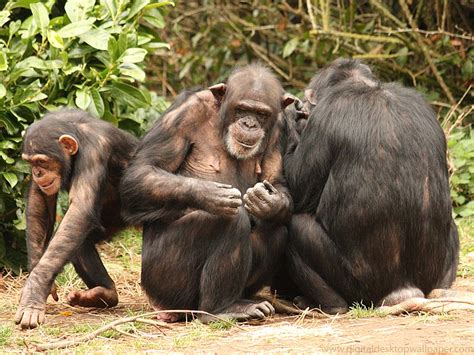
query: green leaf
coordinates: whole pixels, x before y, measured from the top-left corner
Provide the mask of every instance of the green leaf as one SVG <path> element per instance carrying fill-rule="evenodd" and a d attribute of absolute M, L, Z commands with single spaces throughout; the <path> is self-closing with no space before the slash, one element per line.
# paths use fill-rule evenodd
<path fill-rule="evenodd" d="M 18 182 L 18 178 L 14 173 L 8 172 L 3 172 L 2 174 L 4 178 L 5 178 L 12 188 L 15 187 Z"/>
<path fill-rule="evenodd" d="M 17 0 L 19 1 L 14 1 L 12 7 L 11 5 L 11 9 L 19 8 L 23 8 L 27 9 L 30 8 L 30 5 L 36 3 L 40 2 L 42 0 Z"/>
<path fill-rule="evenodd" d="M 79 36 L 90 31 L 92 27 L 92 23 L 93 23 L 95 19 L 90 19 L 88 20 L 80 21 L 69 24 L 61 28 L 58 32 L 59 36 L 62 38 L 69 38 Z"/>
<path fill-rule="evenodd" d="M 29 102 L 33 102 L 42 100 L 48 97 L 46 94 L 39 92 L 30 99 Z"/>
<path fill-rule="evenodd" d="M 463 78 L 466 80 L 470 80 L 473 76 L 473 64 L 471 60 L 471 59 L 468 58 L 465 62 L 461 69 Z"/>
<path fill-rule="evenodd" d="M 13 135 L 18 131 L 18 128 L 12 123 L 10 119 L 6 117 L 3 113 L 0 113 L 0 127 L 3 125 L 6 129 L 8 134 Z"/>
<path fill-rule="evenodd" d="M 100 0 L 100 3 L 106 7 L 109 13 L 112 18 L 115 18 L 117 11 L 116 5 L 114 0 Z"/>
<path fill-rule="evenodd" d="M 147 53 L 148 52 L 144 49 L 140 48 L 129 48 L 124 52 L 120 58 L 120 61 L 124 63 L 138 63 L 143 61 Z"/>
<path fill-rule="evenodd" d="M 108 43 L 110 35 L 109 33 L 101 29 L 93 29 L 80 36 L 81 39 L 92 47 L 101 50 L 107 50 L 108 48 Z"/>
<path fill-rule="evenodd" d="M 48 11 L 46 7 L 43 3 L 40 2 L 29 5 L 32 12 L 34 21 L 40 30 L 43 35 L 44 36 L 50 20 L 49 21 Z"/>
<path fill-rule="evenodd" d="M 283 51 L 283 58 L 285 58 L 289 56 L 293 53 L 297 46 L 299 41 L 299 39 L 297 36 L 286 43 L 284 48 Z"/>
<path fill-rule="evenodd" d="M 2 151 L 0 151 L 0 155 L 7 164 L 12 164 L 16 161 L 14 159 L 10 157 L 5 153 Z"/>
<path fill-rule="evenodd" d="M 170 46 L 168 43 L 162 42 L 153 42 L 145 44 L 146 48 L 151 50 L 156 49 L 166 48 L 166 49 L 170 50 Z"/>
<path fill-rule="evenodd" d="M 0 99 L 6 96 L 6 89 L 4 85 L 0 83 Z"/>
<path fill-rule="evenodd" d="M 38 58 L 40 57 L 31 56 L 16 64 L 16 68 L 22 68 L 29 69 L 33 68 L 43 70 L 47 70 L 47 66 L 43 59 Z"/>
<path fill-rule="evenodd" d="M 2 10 L 4 11 L 0 11 L 0 27 L 1 27 L 10 20 L 9 15 L 10 17 L 10 12 L 6 10 Z"/>
<path fill-rule="evenodd" d="M 84 90 L 80 90 L 76 91 L 76 98 L 75 102 L 78 108 L 80 108 L 84 110 L 88 110 L 87 109 L 90 104 L 92 100 L 90 95 L 88 91 Z"/>
<path fill-rule="evenodd" d="M 147 107 L 150 103 L 150 98 L 148 97 L 141 91 L 135 87 L 124 83 L 116 82 L 112 85 L 111 89 L 113 96 L 118 100 L 124 103 L 124 104 L 132 106 L 134 108 Z"/>
<path fill-rule="evenodd" d="M 48 30 L 47 37 L 49 42 L 53 47 L 61 49 L 64 49 L 64 43 L 62 39 L 57 32 L 52 30 Z"/>
<path fill-rule="evenodd" d="M 396 53 L 397 55 L 396 62 L 402 67 L 404 67 L 406 65 L 408 57 L 408 49 L 407 47 L 403 47 Z"/>
<path fill-rule="evenodd" d="M 0 71 L 6 71 L 8 68 L 8 60 L 5 52 L 4 51 L 0 51 Z"/>
<path fill-rule="evenodd" d="M 115 62 L 118 58 L 120 54 L 118 51 L 118 45 L 116 39 L 112 36 L 110 36 L 108 42 L 107 50 L 111 59 L 111 60 Z"/>
<path fill-rule="evenodd" d="M 146 7 L 147 11 L 149 9 L 162 7 L 170 5 L 173 6 L 175 6 L 175 3 L 172 1 L 159 1 L 161 2 L 151 4 L 147 6 Z"/>
<path fill-rule="evenodd" d="M 127 15 L 126 20 L 128 20 L 132 18 L 141 10 L 147 5 L 150 3 L 150 0 L 135 0 L 132 5 L 129 12 L 128 17 Z"/>
<path fill-rule="evenodd" d="M 165 27 L 165 23 L 163 17 L 159 11 L 159 10 L 152 8 L 148 11 L 147 11 L 143 17 L 144 20 L 153 26 L 159 29 L 161 29 Z"/>
<path fill-rule="evenodd" d="M 87 18 L 87 13 L 91 11 L 95 4 L 95 0 L 68 0 L 64 7 L 67 15 L 71 22 L 76 22 L 84 20 Z"/>
<path fill-rule="evenodd" d="M 101 118 L 104 114 L 104 103 L 102 98 L 98 90 L 96 89 L 91 89 L 90 93 L 92 99 L 88 109 L 90 113 L 99 118 Z"/>
<path fill-rule="evenodd" d="M 146 76 L 145 72 L 135 64 L 131 63 L 124 63 L 119 66 L 119 68 L 120 72 L 124 75 L 129 76 L 139 81 L 144 81 Z"/>

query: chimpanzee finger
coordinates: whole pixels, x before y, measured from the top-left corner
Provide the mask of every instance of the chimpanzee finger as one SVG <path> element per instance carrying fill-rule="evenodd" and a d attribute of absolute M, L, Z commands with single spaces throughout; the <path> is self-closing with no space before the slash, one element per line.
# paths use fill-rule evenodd
<path fill-rule="evenodd" d="M 265 301 L 261 303 L 260 302 L 259 306 L 264 312 L 267 315 L 273 315 L 275 314 L 275 310 L 273 306 L 270 302 L 266 301 Z"/>
<path fill-rule="evenodd" d="M 264 179 L 263 184 L 267 189 L 270 193 L 278 193 L 278 191 L 269 181 L 265 180 Z"/>
<path fill-rule="evenodd" d="M 22 329 L 35 328 L 31 326 L 31 321 L 32 311 L 27 308 L 24 312 L 21 321 L 20 325 Z"/>
<path fill-rule="evenodd" d="M 22 308 L 21 306 L 17 311 L 15 315 L 15 324 L 19 324 L 21 321 L 23 316 L 24 310 L 23 306 Z"/>
<path fill-rule="evenodd" d="M 232 189 L 233 187 L 232 185 L 220 183 L 215 183 L 216 187 L 221 188 Z"/>
<path fill-rule="evenodd" d="M 249 198 L 255 203 L 261 206 L 262 201 L 265 205 L 269 203 L 271 199 L 271 195 L 263 184 L 264 183 L 258 183 L 250 190 L 252 191 L 248 191 Z"/>
<path fill-rule="evenodd" d="M 252 309 L 252 316 L 253 316 L 258 319 L 263 319 L 265 318 L 265 314 L 262 311 L 258 309 L 254 309 L 253 311 Z"/>
<path fill-rule="evenodd" d="M 233 216 L 238 214 L 239 210 L 238 208 L 224 207 L 225 208 L 220 208 L 220 215 L 229 216 Z"/>

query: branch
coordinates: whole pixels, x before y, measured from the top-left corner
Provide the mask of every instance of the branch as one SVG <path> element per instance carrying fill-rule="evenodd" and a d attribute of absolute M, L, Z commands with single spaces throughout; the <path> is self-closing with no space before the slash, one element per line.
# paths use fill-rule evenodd
<path fill-rule="evenodd" d="M 311 29 L 310 34 L 315 36 L 318 35 L 324 35 L 328 36 L 348 38 L 357 39 L 368 41 L 385 43 L 389 43 L 404 44 L 400 39 L 391 37 L 383 36 L 378 36 L 359 34 L 355 33 L 335 31 L 330 31 L 312 30 Z"/>
<path fill-rule="evenodd" d="M 413 19 L 407 4 L 405 0 L 399 0 L 399 3 L 405 16 L 414 32 L 413 31 L 413 36 L 417 42 L 421 49 L 435 77 L 451 104 L 454 105 L 456 102 L 450 90 L 444 81 L 441 75 L 437 69 L 435 64 L 429 53 L 429 51 L 427 47 L 421 38 L 420 34 L 415 30 L 418 30 L 417 26 Z"/>
<path fill-rule="evenodd" d="M 35 344 L 32 345 L 36 351 L 41 351 L 54 349 L 58 349 L 77 345 L 91 340 L 98 336 L 102 333 L 108 330 L 113 329 L 117 326 L 121 324 L 132 322 L 136 321 L 143 322 L 143 317 L 151 316 L 156 315 L 162 313 L 183 313 L 200 314 L 204 314 L 212 317 L 218 320 L 241 329 L 245 330 L 245 329 L 225 319 L 204 311 L 190 310 L 166 310 L 164 311 L 157 311 L 139 315 L 120 319 L 114 321 L 108 324 L 103 326 L 96 330 L 87 334 L 76 338 L 71 340 L 60 341 L 51 343 Z M 154 325 L 160 325 L 156 321 Z"/>

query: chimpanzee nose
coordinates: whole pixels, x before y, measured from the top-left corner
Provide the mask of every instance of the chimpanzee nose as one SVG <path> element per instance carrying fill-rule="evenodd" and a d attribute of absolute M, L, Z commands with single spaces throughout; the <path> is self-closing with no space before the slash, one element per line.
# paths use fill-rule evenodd
<path fill-rule="evenodd" d="M 255 128 L 256 126 L 255 121 L 249 118 L 244 118 L 243 121 L 244 125 L 248 128 Z"/>
<path fill-rule="evenodd" d="M 37 168 L 33 168 L 33 172 L 34 176 L 38 178 L 42 176 L 43 174 L 42 170 Z"/>

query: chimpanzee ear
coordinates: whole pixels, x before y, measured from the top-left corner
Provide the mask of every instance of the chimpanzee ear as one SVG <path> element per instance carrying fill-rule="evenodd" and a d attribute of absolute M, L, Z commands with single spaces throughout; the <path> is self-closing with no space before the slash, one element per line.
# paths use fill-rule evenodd
<path fill-rule="evenodd" d="M 305 98 L 312 106 L 316 105 L 316 96 L 314 90 L 310 89 L 306 89 L 304 93 Z"/>
<path fill-rule="evenodd" d="M 79 148 L 79 145 L 77 141 L 73 136 L 65 134 L 66 135 L 61 135 L 58 140 L 61 145 L 66 152 L 71 156 L 76 154 Z"/>
<path fill-rule="evenodd" d="M 283 111 L 286 107 L 294 102 L 295 102 L 295 97 L 292 95 L 288 93 L 284 93 L 282 96 L 281 101 L 281 108 Z"/>
<path fill-rule="evenodd" d="M 223 83 L 220 83 L 209 87 L 209 89 L 212 93 L 216 100 L 218 100 L 220 103 L 225 94 L 227 89 L 227 85 Z"/>

